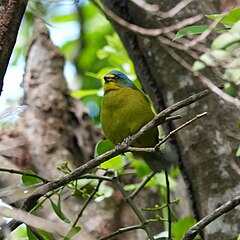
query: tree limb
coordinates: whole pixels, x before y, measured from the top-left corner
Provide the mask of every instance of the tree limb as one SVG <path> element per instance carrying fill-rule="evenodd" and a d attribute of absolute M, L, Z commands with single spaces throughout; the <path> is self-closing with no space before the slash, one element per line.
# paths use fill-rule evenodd
<path fill-rule="evenodd" d="M 187 232 L 182 239 L 183 240 L 190 240 L 194 239 L 199 232 L 209 224 L 222 215 L 228 212 L 240 204 L 240 195 L 227 202 L 205 217 L 188 230 Z"/>

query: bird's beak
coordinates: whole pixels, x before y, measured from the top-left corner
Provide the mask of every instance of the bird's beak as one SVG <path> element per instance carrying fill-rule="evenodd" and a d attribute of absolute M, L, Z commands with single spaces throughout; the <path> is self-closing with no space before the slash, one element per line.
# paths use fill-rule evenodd
<path fill-rule="evenodd" d="M 109 82 L 113 81 L 115 76 L 115 75 L 112 74 L 108 74 L 104 76 L 104 80 L 106 83 Z"/>

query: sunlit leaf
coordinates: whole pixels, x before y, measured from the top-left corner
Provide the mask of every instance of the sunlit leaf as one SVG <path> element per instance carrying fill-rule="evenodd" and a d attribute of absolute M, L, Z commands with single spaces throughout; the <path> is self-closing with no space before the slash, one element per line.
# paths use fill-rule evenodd
<path fill-rule="evenodd" d="M 172 228 L 172 232 L 176 240 L 177 239 L 182 239 L 183 235 L 187 232 L 188 229 L 196 223 L 196 220 L 193 218 L 188 216 L 184 218 L 174 223 L 173 222 Z"/>
<path fill-rule="evenodd" d="M 212 43 L 212 44 L 211 48 L 214 49 L 223 49 L 230 45 L 240 41 L 240 34 L 237 33 L 232 31 L 227 31 L 229 32 L 226 32 L 217 37 Z"/>
<path fill-rule="evenodd" d="M 98 197 L 95 198 L 96 203 L 97 202 L 100 202 L 107 198 L 111 197 L 112 196 L 114 191 L 113 188 L 105 184 L 102 184 L 99 189 L 97 195 L 98 193 Z"/>
<path fill-rule="evenodd" d="M 145 161 L 138 160 L 134 160 L 131 162 L 135 169 L 138 176 L 142 178 L 147 175 L 151 172 L 151 170 Z"/>
<path fill-rule="evenodd" d="M 228 26 L 233 26 L 236 22 L 240 20 L 240 8 L 236 8 L 231 10 L 227 13 L 228 14 L 224 13 L 225 16 L 220 20 L 220 16 L 221 18 L 222 14 L 217 14 L 209 15 L 205 15 L 209 18 L 215 20 L 219 18 L 220 22 Z"/>
<path fill-rule="evenodd" d="M 108 151 L 113 149 L 115 146 L 112 142 L 107 139 L 108 140 L 103 140 L 99 142 L 96 146 L 95 151 L 95 156 L 98 156 Z M 122 159 L 121 156 L 117 155 L 119 156 L 114 157 L 109 160 L 105 162 L 100 165 L 103 168 L 108 168 L 115 169 L 121 167 L 122 163 Z"/>
<path fill-rule="evenodd" d="M 236 153 L 237 158 L 238 157 L 240 157 L 240 145 Z"/>

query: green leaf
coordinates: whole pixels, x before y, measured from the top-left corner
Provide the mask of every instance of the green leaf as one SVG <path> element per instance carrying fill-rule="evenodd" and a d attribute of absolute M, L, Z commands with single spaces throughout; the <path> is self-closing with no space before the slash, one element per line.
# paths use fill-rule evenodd
<path fill-rule="evenodd" d="M 172 232 L 175 238 L 178 239 L 182 239 L 183 235 L 187 232 L 188 229 L 196 223 L 196 220 L 193 218 L 189 216 L 186 217 L 180 220 L 172 225 Z"/>
<path fill-rule="evenodd" d="M 135 169 L 138 176 L 142 178 L 147 175 L 151 172 L 151 170 L 147 164 L 146 162 L 139 160 L 134 160 L 131 162 Z"/>
<path fill-rule="evenodd" d="M 33 176 L 22 175 L 22 181 L 24 185 L 32 185 L 37 184 L 41 182 L 41 180 Z M 27 173 L 34 174 L 36 174 L 31 170 L 26 170 L 25 172 Z"/>
<path fill-rule="evenodd" d="M 235 43 L 240 41 L 240 34 L 232 31 L 227 31 L 229 32 L 226 32 L 217 37 L 212 43 L 211 49 L 223 49 Z"/>
<path fill-rule="evenodd" d="M 240 132 L 240 120 L 237 125 L 237 128 Z"/>
<path fill-rule="evenodd" d="M 231 10 L 226 14 L 225 12 L 224 15 L 225 15 L 220 21 L 220 23 L 224 24 L 228 26 L 233 26 L 236 22 L 240 20 L 240 8 L 236 8 Z M 215 20 L 221 17 L 223 15 L 221 14 L 215 14 L 211 15 L 205 15 L 209 18 L 213 20 Z"/>
<path fill-rule="evenodd" d="M 110 140 L 106 139 L 107 140 L 101 140 L 101 141 L 97 143 L 95 150 L 95 157 L 96 157 L 110 150 L 114 149 L 115 146 Z"/>
<path fill-rule="evenodd" d="M 184 28 L 177 32 L 173 40 L 175 40 L 181 38 L 185 36 L 200 34 L 209 29 L 209 26 L 207 25 L 195 25 L 193 26 L 189 26 L 185 28 Z"/>
<path fill-rule="evenodd" d="M 54 211 L 60 219 L 67 223 L 70 223 L 70 221 L 64 214 L 61 210 L 62 209 L 58 206 L 60 205 L 56 205 L 50 198 L 51 205 Z"/>
<path fill-rule="evenodd" d="M 162 172 L 157 174 L 151 179 L 150 183 L 151 185 L 160 186 L 166 187 L 166 181 L 165 174 Z M 172 190 L 176 189 L 177 185 L 175 180 L 172 177 L 168 176 L 170 186 L 170 190 Z"/>
<path fill-rule="evenodd" d="M 138 183 L 134 183 L 136 184 L 132 184 L 124 185 L 124 190 L 127 191 L 132 191 L 138 188 L 140 184 Z"/>
<path fill-rule="evenodd" d="M 238 94 L 237 90 L 231 83 L 227 82 L 225 83 L 224 84 L 224 91 L 228 94 L 233 97 L 236 97 Z M 226 74 L 225 72 L 224 76 L 224 78 Z"/>
<path fill-rule="evenodd" d="M 95 151 L 95 157 L 96 157 L 108 151 L 113 149 L 115 146 L 110 140 L 106 139 L 99 142 L 98 143 L 96 146 Z M 117 155 L 119 156 L 114 157 L 107 161 L 101 164 L 100 167 L 105 168 L 115 169 L 121 167 L 122 163 L 122 159 L 121 156 Z"/>
<path fill-rule="evenodd" d="M 105 184 L 101 184 L 101 185 L 97 193 L 98 195 L 95 199 L 96 202 L 100 202 L 107 198 L 111 197 L 113 195 L 114 191 L 112 187 Z"/>
<path fill-rule="evenodd" d="M 179 39 L 186 36 L 193 35 L 202 34 L 202 33 L 210 28 L 208 25 L 195 25 L 193 26 L 189 26 L 185 28 L 184 28 L 177 32 L 173 40 Z M 215 31 L 219 31 L 225 29 L 224 27 L 218 27 L 214 28 Z"/>
<path fill-rule="evenodd" d="M 240 157 L 240 145 L 236 153 L 237 158 L 238 157 Z"/>
<path fill-rule="evenodd" d="M 240 235 L 239 233 L 237 240 L 240 240 Z"/>
<path fill-rule="evenodd" d="M 100 165 L 101 168 L 110 169 L 116 169 L 121 167 L 122 165 L 122 160 L 121 156 L 116 156 L 105 162 Z"/>
<path fill-rule="evenodd" d="M 27 233 L 28 239 L 34 240 L 38 240 L 38 239 L 35 234 L 31 231 L 29 227 L 27 227 Z"/>
<path fill-rule="evenodd" d="M 69 240 L 73 237 L 79 232 L 80 232 L 81 228 L 78 226 L 73 228 L 69 231 L 69 232 L 64 239 L 65 240 Z"/>

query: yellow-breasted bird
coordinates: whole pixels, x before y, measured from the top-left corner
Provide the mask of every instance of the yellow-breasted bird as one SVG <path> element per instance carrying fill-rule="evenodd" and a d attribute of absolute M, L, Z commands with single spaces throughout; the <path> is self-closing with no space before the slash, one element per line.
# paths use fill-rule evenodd
<path fill-rule="evenodd" d="M 150 102 L 146 95 L 139 89 L 135 85 L 124 73 L 116 70 L 112 70 L 104 76 L 105 83 L 104 84 L 104 94 L 102 102 L 101 119 L 103 130 L 107 138 L 115 144 L 119 144 L 126 138 L 134 134 L 147 123 L 154 118 L 155 115 L 151 108 Z M 139 154 L 147 163 L 153 171 L 159 171 L 166 168 L 167 164 L 162 161 L 165 161 L 162 152 L 156 153 L 143 153 Z M 157 127 L 138 138 L 134 143 L 130 144 L 135 147 L 154 147 L 158 142 L 158 135 L 159 135 Z"/>

